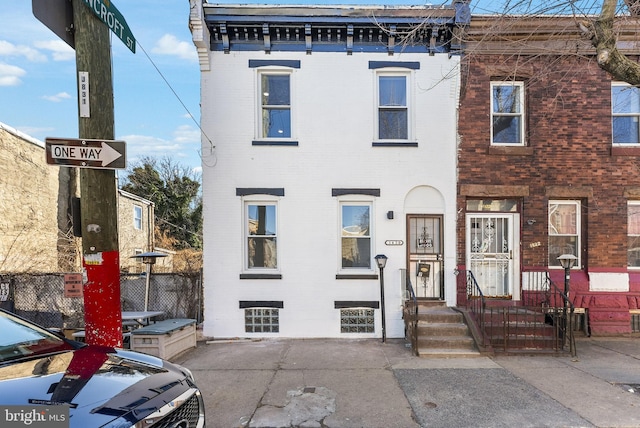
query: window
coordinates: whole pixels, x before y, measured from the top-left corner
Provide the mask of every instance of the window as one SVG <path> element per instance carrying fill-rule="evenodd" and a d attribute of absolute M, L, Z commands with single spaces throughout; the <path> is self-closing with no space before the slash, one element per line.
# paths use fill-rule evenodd
<path fill-rule="evenodd" d="M 408 74 L 395 74 L 385 73 L 378 75 L 378 139 L 383 140 L 407 140 L 409 136 L 408 85 Z"/>
<path fill-rule="evenodd" d="M 245 224 L 246 246 L 245 251 L 246 253 L 247 269 L 277 269 L 277 236 L 276 207 L 275 203 L 247 203 L 245 207 L 246 209 L 246 226 Z"/>
<path fill-rule="evenodd" d="M 279 333 L 279 309 L 275 308 L 249 308 L 245 310 L 245 332 L 250 333 Z"/>
<path fill-rule="evenodd" d="M 291 101 L 290 74 L 285 72 L 275 73 L 276 72 L 265 73 L 259 73 L 261 108 L 260 115 L 261 129 L 259 138 L 291 138 L 292 134 L 291 127 Z"/>
<path fill-rule="evenodd" d="M 133 214 L 133 219 L 134 227 L 137 231 L 142 229 L 142 207 L 140 206 L 134 205 Z"/>
<path fill-rule="evenodd" d="M 352 308 L 348 309 L 340 309 L 341 327 L 341 333 L 374 333 L 374 309 L 366 308 Z"/>
<path fill-rule="evenodd" d="M 371 269 L 371 234 L 370 219 L 371 205 L 367 203 L 353 204 L 355 203 L 346 203 L 341 205 L 341 265 L 342 269 L 359 268 Z"/>
<path fill-rule="evenodd" d="M 549 243 L 549 266 L 560 267 L 561 265 L 557 259 L 560 255 L 567 254 L 572 254 L 578 258 L 575 266 L 581 266 L 580 255 L 580 201 L 549 201 L 548 225 Z"/>
<path fill-rule="evenodd" d="M 611 94 L 612 110 L 612 122 L 613 144 L 640 144 L 639 138 L 640 102 L 640 89 L 626 84 L 612 84 Z"/>
<path fill-rule="evenodd" d="M 493 145 L 524 145 L 524 82 L 491 82 L 491 116 L 492 126 L 491 139 Z"/>
<path fill-rule="evenodd" d="M 628 263 L 628 267 L 640 267 L 640 201 L 630 201 L 628 204 L 628 214 L 627 227 L 628 241 L 627 245 Z"/>

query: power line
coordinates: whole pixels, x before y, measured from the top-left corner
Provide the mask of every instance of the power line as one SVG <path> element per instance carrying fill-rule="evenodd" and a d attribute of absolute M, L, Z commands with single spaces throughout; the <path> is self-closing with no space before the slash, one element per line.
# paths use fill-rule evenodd
<path fill-rule="evenodd" d="M 201 133 L 210 144 L 211 150 L 215 149 L 215 146 L 211 140 L 201 127 L 200 123 L 198 123 L 193 115 L 177 93 L 171 85 L 155 63 L 141 44 L 137 40 L 137 45 L 143 52 L 147 58 L 167 85 L 174 95 L 178 100 L 193 121 L 201 132 Z"/>

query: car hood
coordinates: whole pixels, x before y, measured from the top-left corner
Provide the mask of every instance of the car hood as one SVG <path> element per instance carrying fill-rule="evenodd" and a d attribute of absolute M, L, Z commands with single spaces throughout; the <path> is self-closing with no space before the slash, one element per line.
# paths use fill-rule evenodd
<path fill-rule="evenodd" d="M 70 426 L 101 426 L 115 420 L 134 423 L 154 411 L 192 386 L 190 376 L 180 367 L 148 355 L 106 347 L 86 346 L 75 350 L 14 362 L 0 367 L 0 405 L 69 405 Z"/>

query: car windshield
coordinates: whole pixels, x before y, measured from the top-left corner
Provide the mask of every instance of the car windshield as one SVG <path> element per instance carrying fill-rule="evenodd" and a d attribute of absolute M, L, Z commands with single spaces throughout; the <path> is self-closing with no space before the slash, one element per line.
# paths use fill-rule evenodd
<path fill-rule="evenodd" d="M 28 358 L 33 356 L 60 352 L 73 349 L 72 346 L 59 337 L 45 330 L 19 318 L 10 315 L 4 312 L 0 312 L 0 355 L 0 364 L 13 360 Z"/>

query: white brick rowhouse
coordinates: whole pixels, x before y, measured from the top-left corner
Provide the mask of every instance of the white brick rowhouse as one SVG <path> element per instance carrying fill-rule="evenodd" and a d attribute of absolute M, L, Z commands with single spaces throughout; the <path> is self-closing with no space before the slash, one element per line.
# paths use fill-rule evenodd
<path fill-rule="evenodd" d="M 401 310 L 406 296 L 406 277 L 418 296 L 443 300 L 454 307 L 456 299 L 456 124 L 460 73 L 454 37 L 455 24 L 465 17 L 464 8 L 400 7 L 396 8 L 244 6 L 203 5 L 194 0 L 190 24 L 201 62 L 201 100 L 204 232 L 205 335 L 216 338 L 257 337 L 323 337 L 368 338 L 382 336 L 381 277 L 374 256 L 384 254 L 388 259 L 384 272 L 385 334 L 392 339 L 405 336 Z M 415 43 L 403 44 L 399 35 L 422 22 L 424 35 Z"/>

